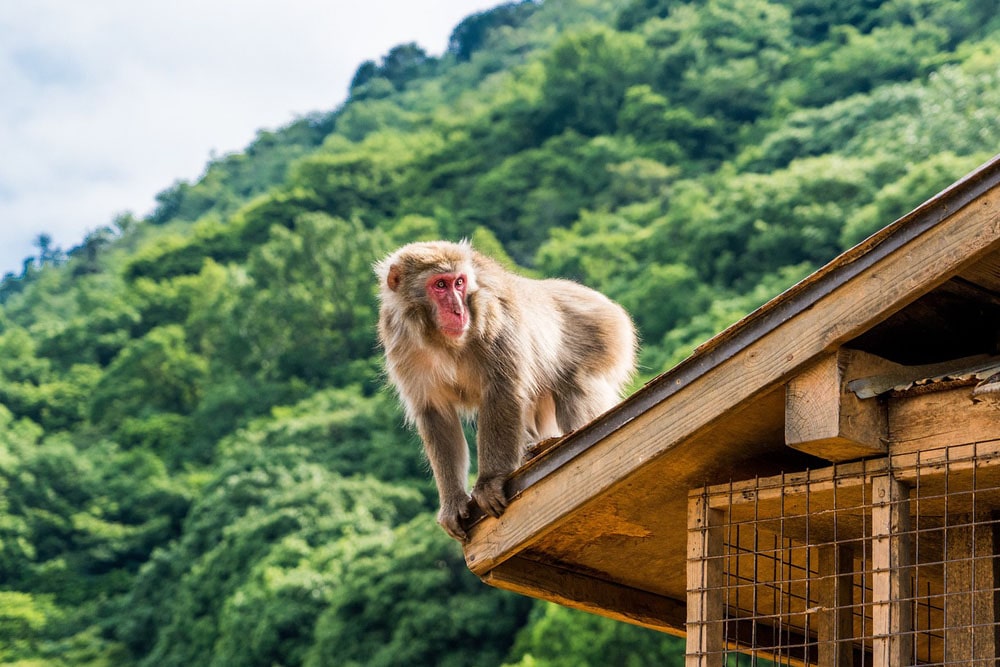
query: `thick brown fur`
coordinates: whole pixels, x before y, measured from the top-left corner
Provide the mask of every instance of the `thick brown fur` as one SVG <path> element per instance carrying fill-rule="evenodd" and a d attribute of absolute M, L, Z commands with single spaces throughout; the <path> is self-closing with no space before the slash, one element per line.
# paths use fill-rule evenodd
<path fill-rule="evenodd" d="M 634 370 L 637 341 L 629 314 L 600 293 L 567 280 L 534 280 L 514 274 L 474 250 L 468 243 L 428 242 L 405 245 L 374 266 L 380 282 L 379 338 L 384 349 L 387 374 L 424 443 L 440 495 L 439 523 L 456 539 L 466 539 L 461 519 L 467 518 L 469 456 L 460 418 L 477 415 L 478 478 L 471 496 L 489 515 L 500 516 L 507 504 L 503 483 L 522 461 L 527 444 L 576 430 L 615 404 Z M 439 324 L 439 307 L 429 295 L 428 279 L 439 274 L 463 276 L 464 299 L 468 310 L 468 328 L 462 335 L 444 333 Z"/>

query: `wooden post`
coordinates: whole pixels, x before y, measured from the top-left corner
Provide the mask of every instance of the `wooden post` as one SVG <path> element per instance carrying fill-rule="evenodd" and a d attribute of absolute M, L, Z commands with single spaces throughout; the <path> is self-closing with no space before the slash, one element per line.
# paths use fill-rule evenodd
<path fill-rule="evenodd" d="M 854 652 L 853 647 L 853 570 L 854 564 L 852 547 L 845 545 L 827 544 L 818 547 L 818 574 L 820 578 L 817 601 L 823 610 L 819 615 L 819 622 L 817 631 L 818 647 L 818 667 L 853 667 Z"/>
<path fill-rule="evenodd" d="M 956 517 L 958 525 L 946 527 L 945 594 L 945 663 L 959 667 L 993 664 L 997 654 L 994 601 L 995 597 L 994 556 L 995 552 L 994 527 L 989 514 L 973 515 L 967 514 Z"/>
<path fill-rule="evenodd" d="M 913 601 L 911 577 L 911 547 L 909 489 L 890 475 L 874 477 L 872 484 L 873 501 L 872 512 L 872 589 L 873 667 L 901 667 L 911 664 L 913 652 Z"/>
<path fill-rule="evenodd" d="M 688 510 L 687 565 L 687 580 L 686 667 L 713 667 L 723 664 L 724 654 L 724 590 L 723 531 L 721 525 L 724 514 L 722 510 L 709 508 L 708 497 L 702 494 L 689 496 Z"/>

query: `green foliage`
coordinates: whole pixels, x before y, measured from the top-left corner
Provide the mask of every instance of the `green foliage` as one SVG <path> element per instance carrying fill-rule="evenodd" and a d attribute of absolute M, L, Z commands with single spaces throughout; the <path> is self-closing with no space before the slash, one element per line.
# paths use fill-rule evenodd
<path fill-rule="evenodd" d="M 646 629 L 550 604 L 542 604 L 535 607 L 527 625 L 519 633 L 513 654 L 515 661 L 506 663 L 504 667 L 601 667 L 607 665 L 621 665 L 625 667 L 639 667 L 650 666 L 679 667 L 684 664 L 682 639 Z"/>
<path fill-rule="evenodd" d="M 53 327 L 40 342 L 38 354 L 51 360 L 61 368 L 67 369 L 76 364 L 93 364 L 106 367 L 127 344 L 140 319 L 134 307 L 122 298 L 107 298 L 108 286 L 104 285 L 90 286 L 81 281 L 78 299 L 78 313 L 60 323 L 59 327 Z"/>
<path fill-rule="evenodd" d="M 48 597 L 35 597 L 28 593 L 0 591 L 0 640 L 0 661 L 6 664 L 29 658 L 37 654 L 42 634 L 47 624 L 59 612 Z"/>
<path fill-rule="evenodd" d="M 486 589 L 467 569 L 457 545 L 444 534 L 429 515 L 423 515 L 390 533 L 355 542 L 340 585 L 332 593 L 329 607 L 316 622 L 316 640 L 304 663 L 310 667 L 329 665 L 385 667 L 401 664 L 430 664 L 450 666 L 499 664 L 509 650 L 516 630 L 523 624 L 530 601 Z M 441 606 L 424 604 L 429 596 L 441 596 L 445 602 Z"/>
<path fill-rule="evenodd" d="M 452 32 L 449 39 L 448 51 L 461 61 L 468 61 L 474 53 L 481 50 L 486 44 L 490 36 L 503 26 L 518 26 L 538 8 L 531 0 L 521 0 L 500 5 L 492 9 L 472 14 L 459 23 Z"/>
<path fill-rule="evenodd" d="M 555 136 L 569 130 L 588 136 L 610 133 L 615 129 L 617 115 L 626 91 L 646 78 L 652 63 L 651 54 L 640 36 L 616 32 L 603 27 L 595 27 L 581 32 L 569 34 L 557 43 L 544 60 L 545 80 L 537 121 L 541 136 Z"/>
<path fill-rule="evenodd" d="M 54 367 L 55 359 L 43 356 L 30 332 L 13 325 L 0 335 L 0 402 L 10 408 L 16 415 L 28 418 L 51 430 L 65 429 L 80 424 L 86 418 L 91 391 L 100 378 L 101 371 L 97 366 L 89 364 L 73 364 L 60 373 Z M 91 345 L 100 341 L 100 334 L 95 332 L 86 342 Z"/>
<path fill-rule="evenodd" d="M 361 142 L 367 137 L 379 131 L 386 130 L 408 131 L 414 128 L 421 119 L 417 115 L 402 108 L 394 101 L 383 99 L 354 100 L 338 117 L 336 126 L 337 134 L 355 142 Z"/>
<path fill-rule="evenodd" d="M 796 110 L 788 115 L 779 127 L 765 136 L 761 142 L 746 147 L 736 160 L 737 164 L 749 171 L 766 172 L 786 167 L 797 157 L 813 157 L 841 151 L 870 127 L 893 117 L 911 117 L 919 112 L 922 89 L 916 86 L 893 85 L 880 88 L 867 95 L 854 95 L 817 109 L 809 108 Z M 881 142 L 888 138 L 879 133 Z"/>
<path fill-rule="evenodd" d="M 316 464 L 300 463 L 286 453 L 247 449 L 219 468 L 217 476 L 205 487 L 186 520 L 182 539 L 159 552 L 144 566 L 121 613 L 121 636 L 134 652 L 145 656 L 142 665 L 187 665 L 197 663 L 227 665 L 267 665 L 286 661 L 300 665 L 312 638 L 313 623 L 339 588 L 347 584 L 344 569 L 353 556 L 353 545 L 390 531 L 393 525 L 410 520 L 423 506 L 415 492 L 366 479 L 345 480 Z"/>
<path fill-rule="evenodd" d="M 879 9 L 885 4 L 885 0 L 863 0 L 847 3 L 836 0 L 792 0 L 789 4 L 793 16 L 796 35 L 809 42 L 815 42 L 827 39 L 832 28 L 838 26 L 851 26 L 867 32 L 879 19 Z"/>
<path fill-rule="evenodd" d="M 640 370 L 653 375 L 671 368 L 689 356 L 696 347 L 727 327 L 735 323 L 773 297 L 807 276 L 815 267 L 805 263 L 798 265 L 783 267 L 765 278 L 752 291 L 742 294 L 718 293 L 706 310 L 698 313 L 685 322 L 667 332 L 659 344 L 647 345 L 641 350 Z"/>
<path fill-rule="evenodd" d="M 429 57 L 423 49 L 414 42 L 393 47 L 382 59 L 380 64 L 367 60 L 357 69 L 350 85 L 352 95 L 356 100 L 372 97 L 371 84 L 378 81 L 385 81 L 395 90 L 401 89 L 414 80 L 431 72 L 434 68 L 435 60 Z M 380 97 L 387 92 L 373 97 Z"/>
<path fill-rule="evenodd" d="M 156 211 L 142 219 L 124 213 L 65 253 L 43 233 L 22 272 L 0 282 L 0 662 L 27 665 L 518 665 L 679 664 L 682 648 L 674 638 L 493 590 L 468 573 L 458 548 L 434 523 L 436 495 L 417 436 L 405 427 L 395 396 L 385 390 L 375 335 L 377 304 L 372 262 L 409 241 L 465 237 L 506 266 L 528 275 L 573 278 L 601 290 L 628 308 L 642 335 L 639 382 L 683 360 L 694 348 L 853 244 L 889 223 L 984 161 L 1000 142 L 1000 22 L 996 1 L 838 0 L 570 0 L 510 3 L 470 16 L 456 27 L 441 59 L 406 43 L 359 67 L 345 105 L 259 134 L 246 150 L 213 159 L 197 182 L 178 182 L 158 195 Z"/>
<path fill-rule="evenodd" d="M 650 85 L 644 84 L 627 89 L 618 118 L 619 130 L 634 138 L 639 144 L 639 149 L 646 155 L 668 164 L 688 160 L 698 162 L 716 163 L 725 157 L 732 148 L 732 142 L 726 135 L 724 126 L 716 119 L 695 114 L 687 108 L 672 106 L 666 97 L 654 91 Z"/>
<path fill-rule="evenodd" d="M 184 330 L 178 325 L 168 325 L 153 330 L 143 337 L 130 343 L 107 369 L 95 389 L 91 406 L 91 419 L 98 423 L 121 423 L 125 418 L 159 412 L 187 414 L 196 406 L 207 371 L 206 361 L 190 351 L 186 343 Z"/>
<path fill-rule="evenodd" d="M 148 559 L 155 545 L 174 539 L 188 506 L 188 494 L 169 478 L 160 460 L 146 452 L 124 452 L 110 443 L 98 443 L 80 452 L 64 436 L 40 440 L 41 430 L 26 420 L 14 421 L 8 411 L 0 407 L 0 490 L 5 500 L 0 503 L 0 595 L 0 661 L 37 659 L 47 664 L 123 664 L 125 648 L 100 628 L 109 612 L 108 599 L 126 594 L 141 564 Z"/>
<path fill-rule="evenodd" d="M 718 189 L 706 189 L 711 180 L 678 184 L 673 204 L 665 216 L 654 223 L 650 243 L 662 259 L 674 258 L 692 266 L 702 280 L 718 287 L 748 289 L 777 267 L 809 262 L 816 264 L 833 257 L 840 247 L 840 229 L 849 211 L 870 201 L 876 191 L 873 176 L 879 174 L 879 161 L 823 157 L 795 161 L 786 169 L 766 174 L 749 173 L 720 175 L 726 185 Z M 766 267 L 762 272 L 753 267 Z"/>
<path fill-rule="evenodd" d="M 385 481 L 419 483 L 426 481 L 426 468 L 420 444 L 415 436 L 401 443 L 399 428 L 403 418 L 395 398 L 387 390 L 367 397 L 357 385 L 343 388 L 322 390 L 291 406 L 274 407 L 266 417 L 260 417 L 221 443 L 222 453 L 229 458 L 249 451 L 286 452 L 291 459 L 304 458 L 322 464 L 327 470 L 346 476 L 370 473 Z"/>
<path fill-rule="evenodd" d="M 388 251 L 379 233 L 366 231 L 361 225 L 317 212 L 297 217 L 294 231 L 278 225 L 272 229 L 271 239 L 253 251 L 246 264 L 246 272 L 231 277 L 229 289 L 219 289 L 191 316 L 198 321 L 199 346 L 214 353 L 226 367 L 265 381 L 296 378 L 311 384 L 330 381 L 340 383 L 357 382 L 370 378 L 371 364 L 367 362 L 375 345 L 373 327 L 376 307 L 370 263 Z M 231 271 L 208 267 L 211 272 L 222 275 Z"/>
<path fill-rule="evenodd" d="M 959 157 L 949 152 L 942 152 L 927 161 L 910 165 L 899 179 L 883 187 L 869 204 L 861 208 L 857 215 L 847 222 L 842 231 L 842 244 L 846 246 L 854 245 L 883 227 L 887 221 L 894 220 L 911 210 L 916 202 L 925 201 L 989 158 L 987 154 Z"/>
<path fill-rule="evenodd" d="M 673 100 L 700 116 L 717 117 L 724 120 L 742 122 L 752 121 L 769 110 L 774 92 L 787 66 L 792 45 L 790 14 L 783 5 L 762 0 L 709 0 L 703 4 L 674 4 L 665 19 L 652 19 L 642 28 L 649 45 L 657 49 L 657 87 Z"/>
<path fill-rule="evenodd" d="M 337 114 L 317 113 L 300 118 L 277 133 L 263 130 L 259 131 L 255 140 L 243 152 L 230 154 L 211 162 L 200 180 L 193 184 L 179 181 L 156 196 L 157 208 L 148 219 L 150 224 L 163 225 L 179 219 L 190 221 L 198 220 L 213 211 L 220 214 L 230 213 L 248 199 L 265 192 L 284 181 L 289 165 L 293 160 L 315 148 L 332 129 Z"/>
<path fill-rule="evenodd" d="M 295 181 L 318 195 L 323 209 L 337 216 L 350 218 L 357 214 L 372 215 L 386 215 L 394 211 L 398 203 L 394 201 L 393 172 L 367 155 L 355 154 L 321 154 L 306 158 L 296 164 L 293 177 Z"/>
<path fill-rule="evenodd" d="M 572 131 L 549 140 L 541 148 L 523 151 L 502 162 L 479 179 L 473 188 L 468 205 L 461 214 L 471 223 L 491 229 L 518 262 L 527 263 L 531 252 L 541 244 L 550 230 L 571 224 L 578 215 L 584 202 L 589 201 L 607 188 L 613 178 L 609 166 L 620 162 L 629 154 L 629 143 L 618 139 L 603 137 L 588 139 Z"/>
<path fill-rule="evenodd" d="M 808 87 L 803 96 L 803 103 L 816 105 L 829 103 L 855 93 L 867 93 L 880 83 L 909 80 L 922 73 L 926 61 L 941 49 L 948 35 L 940 28 L 922 25 L 917 29 L 896 24 L 864 34 L 852 27 L 846 26 L 837 30 L 828 52 L 820 54 L 808 77 Z"/>

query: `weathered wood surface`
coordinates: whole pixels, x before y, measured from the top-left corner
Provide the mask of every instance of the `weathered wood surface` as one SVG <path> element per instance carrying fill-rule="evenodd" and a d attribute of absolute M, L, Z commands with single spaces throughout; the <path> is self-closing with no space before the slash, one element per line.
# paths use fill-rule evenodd
<path fill-rule="evenodd" d="M 829 543 L 818 548 L 818 601 L 822 610 L 819 614 L 817 627 L 818 667 L 853 667 L 854 661 L 853 639 L 855 632 L 853 615 L 854 595 L 854 552 L 849 544 L 837 544 Z"/>
<path fill-rule="evenodd" d="M 724 536 L 721 525 L 724 515 L 722 511 L 710 507 L 707 497 L 694 494 L 689 501 L 687 521 L 687 600 L 686 667 L 711 667 L 722 663 L 725 646 L 725 608 Z"/>
<path fill-rule="evenodd" d="M 888 410 L 890 451 L 895 454 L 928 450 L 956 444 L 980 442 L 1000 438 L 1000 412 L 986 402 L 973 402 L 972 387 L 960 387 L 950 390 L 889 399 Z"/>
<path fill-rule="evenodd" d="M 862 400 L 847 389 L 848 383 L 852 380 L 882 373 L 898 368 L 897 364 L 863 352 L 841 348 L 837 352 L 823 356 L 790 380 L 786 388 L 785 443 L 791 447 L 834 462 L 851 460 L 887 452 L 887 430 L 885 405 L 880 399 Z"/>
<path fill-rule="evenodd" d="M 832 350 L 1000 247 L 1000 189 L 992 189 L 965 207 L 948 215 L 894 252 L 857 273 L 850 280 L 833 286 L 810 305 L 760 338 L 674 390 L 665 399 L 643 411 L 526 489 L 499 520 L 487 519 L 474 528 L 466 550 L 467 563 L 474 572 L 481 575 L 561 527 L 586 505 L 596 502 L 668 452 L 682 461 L 684 445 L 742 404 L 793 376 L 803 365 Z M 674 383 L 671 372 L 661 377 L 657 383 Z M 643 397 L 637 395 L 628 400 L 642 403 Z M 692 460 L 693 466 L 705 465 L 703 460 Z M 619 409 L 628 410 L 629 401 Z"/>
<path fill-rule="evenodd" d="M 516 557 L 506 561 L 485 576 L 483 580 L 495 587 L 543 599 L 573 608 L 658 630 L 680 634 L 686 620 L 684 605 L 678 601 L 613 583 L 585 573 L 572 571 L 553 565 Z"/>
<path fill-rule="evenodd" d="M 944 659 L 947 664 L 959 667 L 993 664 L 998 656 L 997 647 L 996 607 L 997 597 L 995 571 L 996 544 L 995 539 L 996 528 L 990 512 L 977 515 L 968 514 L 953 517 L 946 531 L 946 547 L 944 553 L 944 577 L 947 596 L 943 598 L 944 614 Z"/>
<path fill-rule="evenodd" d="M 910 664 L 913 653 L 913 631 L 911 566 L 911 531 L 908 487 L 888 475 L 873 479 L 872 535 L 872 593 L 873 667 L 902 667 Z"/>

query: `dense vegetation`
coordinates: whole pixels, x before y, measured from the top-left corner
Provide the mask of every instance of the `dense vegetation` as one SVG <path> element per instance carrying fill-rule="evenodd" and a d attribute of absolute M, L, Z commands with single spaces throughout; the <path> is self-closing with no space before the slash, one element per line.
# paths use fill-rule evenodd
<path fill-rule="evenodd" d="M 40 236 L 38 255 L 0 283 L 0 663 L 26 665 L 516 665 L 520 667 L 680 664 L 678 639 L 492 590 L 466 572 L 459 547 L 433 524 L 435 494 L 418 444 L 382 383 L 374 334 L 376 307 L 370 263 L 399 242 L 462 236 L 529 273 L 570 277 L 602 290 L 628 307 L 641 330 L 643 379 L 670 367 L 704 339 L 984 161 L 1000 147 L 1000 55 L 996 0 L 631 0 L 548 0 L 505 5 L 471 16 L 455 28 L 448 52 L 436 59 L 410 43 L 359 67 L 345 105 L 260 135 L 245 151 L 213 161 L 197 183 L 179 182 L 159 195 L 156 211 L 142 219 L 126 213 L 66 254 Z"/>

